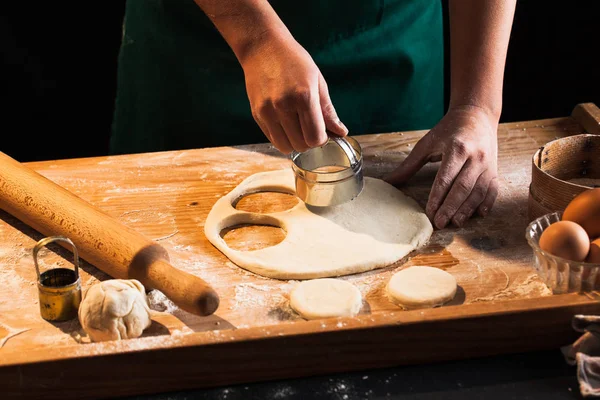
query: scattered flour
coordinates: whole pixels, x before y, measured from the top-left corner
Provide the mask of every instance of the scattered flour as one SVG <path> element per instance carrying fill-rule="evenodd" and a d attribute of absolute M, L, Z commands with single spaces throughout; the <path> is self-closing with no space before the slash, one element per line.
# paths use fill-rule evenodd
<path fill-rule="evenodd" d="M 26 332 L 30 330 L 30 328 L 23 328 L 19 329 L 13 328 L 5 324 L 1 323 L 0 322 L 0 326 L 6 332 L 2 338 L 0 335 L 0 350 L 5 345 L 8 340 L 22 333 Z"/>

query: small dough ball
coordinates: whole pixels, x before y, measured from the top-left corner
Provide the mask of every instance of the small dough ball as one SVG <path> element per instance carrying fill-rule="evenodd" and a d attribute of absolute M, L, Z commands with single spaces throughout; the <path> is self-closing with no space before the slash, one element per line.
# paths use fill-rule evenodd
<path fill-rule="evenodd" d="M 579 262 L 584 261 L 588 254 L 590 249 L 590 239 L 584 229 L 576 223 L 571 221 L 558 221 L 547 227 L 542 233 L 539 240 L 539 245 L 542 250 L 553 255 L 567 260 Z"/>
<path fill-rule="evenodd" d="M 302 282 L 296 285 L 290 294 L 290 306 L 303 317 L 306 319 L 314 319 L 334 317 L 354 316 L 359 312 L 362 306 L 362 296 L 359 290 L 352 284 L 343 280 L 328 278 L 316 279 Z"/>
<path fill-rule="evenodd" d="M 97 284 L 88 289 L 78 311 L 79 321 L 91 340 L 95 342 L 134 338 L 141 336 L 144 330 L 151 325 L 151 315 L 144 287 L 138 280 L 111 279 Z"/>
<path fill-rule="evenodd" d="M 429 308 L 439 306 L 453 299 L 457 290 L 457 282 L 454 276 L 447 272 L 437 268 L 426 266 L 413 266 L 404 269 L 394 274 L 390 279 L 387 286 L 387 293 L 391 302 L 406 310 L 422 308 Z"/>

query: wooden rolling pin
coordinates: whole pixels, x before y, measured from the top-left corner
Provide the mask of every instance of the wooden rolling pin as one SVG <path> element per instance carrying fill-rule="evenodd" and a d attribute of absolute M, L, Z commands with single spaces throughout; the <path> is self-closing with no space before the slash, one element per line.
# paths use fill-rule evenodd
<path fill-rule="evenodd" d="M 170 266 L 168 252 L 160 245 L 104 213 L 89 203 L 0 151 L 0 209 L 4 210 L 46 236 L 61 235 L 70 238 L 74 243 L 82 258 L 114 278 L 125 279 L 137 279 L 148 289 L 158 289 L 183 310 L 199 315 L 210 315 L 218 309 L 219 299 L 217 293 L 204 281 L 198 277 Z M 70 250 L 69 245 L 58 242 Z"/>

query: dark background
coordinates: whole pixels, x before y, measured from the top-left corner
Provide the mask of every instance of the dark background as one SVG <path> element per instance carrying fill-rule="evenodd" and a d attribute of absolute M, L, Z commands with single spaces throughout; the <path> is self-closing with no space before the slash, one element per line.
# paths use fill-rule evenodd
<path fill-rule="evenodd" d="M 101 155 L 107 154 L 115 93 L 117 60 L 125 2 L 112 0 L 103 2 L 3 2 L 0 18 L 0 51 L 4 60 L 0 72 L 2 104 L 0 132 L 1 138 L 0 150 L 21 161 L 44 160 Z M 519 0 L 517 7 L 506 67 L 502 122 L 569 116 L 576 103 L 593 102 L 600 105 L 600 69 L 591 56 L 599 50 L 597 18 L 600 13 L 600 0 L 563 1 Z"/>

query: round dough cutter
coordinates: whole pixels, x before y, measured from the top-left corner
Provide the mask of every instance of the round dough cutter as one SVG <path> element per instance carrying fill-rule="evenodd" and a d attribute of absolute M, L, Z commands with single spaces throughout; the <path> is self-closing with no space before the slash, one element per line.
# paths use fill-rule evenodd
<path fill-rule="evenodd" d="M 305 152 L 293 152 L 291 156 L 293 169 L 295 176 L 296 196 L 309 206 L 322 207 L 335 206 L 352 200 L 360 194 L 364 186 L 362 167 L 363 162 L 361 145 L 354 139 L 350 137 L 344 138 L 331 134 L 327 143 L 320 147 L 311 149 Z"/>

